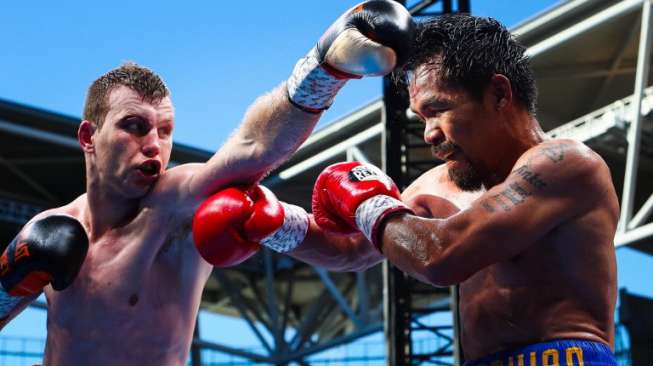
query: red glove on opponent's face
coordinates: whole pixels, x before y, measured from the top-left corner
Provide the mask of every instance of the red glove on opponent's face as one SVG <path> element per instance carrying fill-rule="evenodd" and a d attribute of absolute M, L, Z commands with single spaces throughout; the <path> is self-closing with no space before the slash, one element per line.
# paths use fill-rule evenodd
<path fill-rule="evenodd" d="M 399 200 L 400 192 L 392 180 L 378 168 L 372 165 L 355 162 L 348 162 L 334 164 L 326 168 L 317 179 L 314 188 L 312 200 L 312 206 L 313 214 L 318 225 L 328 231 L 349 234 L 360 230 L 376 247 L 375 233 L 380 223 L 391 213 L 411 210 Z"/>
<path fill-rule="evenodd" d="M 225 267 L 236 265 L 246 260 L 257 252 L 261 244 L 281 252 L 294 249 L 304 238 L 308 225 L 308 215 L 299 207 L 279 202 L 275 195 L 269 190 L 262 186 L 256 186 L 248 190 L 236 187 L 228 188 L 213 195 L 200 205 L 195 214 L 193 222 L 193 239 L 198 250 L 202 257 L 214 266 Z"/>

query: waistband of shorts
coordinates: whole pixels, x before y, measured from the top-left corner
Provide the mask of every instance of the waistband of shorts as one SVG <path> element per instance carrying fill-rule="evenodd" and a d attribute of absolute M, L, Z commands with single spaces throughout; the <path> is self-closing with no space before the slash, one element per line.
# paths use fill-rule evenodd
<path fill-rule="evenodd" d="M 463 366 L 616 366 L 616 360 L 611 350 L 606 344 L 599 342 L 583 340 L 570 340 L 557 340 L 529 345 L 506 351 L 502 351 L 470 362 L 466 362 Z"/>

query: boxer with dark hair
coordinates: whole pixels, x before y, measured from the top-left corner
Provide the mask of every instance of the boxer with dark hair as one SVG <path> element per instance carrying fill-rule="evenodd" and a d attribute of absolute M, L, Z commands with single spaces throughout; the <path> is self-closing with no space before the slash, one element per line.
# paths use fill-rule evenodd
<path fill-rule="evenodd" d="M 614 340 L 614 313 L 616 298 L 616 263 L 613 242 L 619 214 L 618 200 L 607 165 L 600 156 L 578 141 L 550 139 L 542 130 L 535 116 L 535 84 L 524 50 L 501 24 L 491 19 L 462 15 L 442 16 L 419 25 L 413 55 L 405 67 L 411 108 L 425 124 L 424 140 L 432 146 L 435 157 L 446 162 L 418 178 L 401 196 L 393 182 L 376 167 L 352 162 L 330 166 L 318 177 L 313 194 L 313 217 L 303 214 L 310 223 L 308 233 L 277 249 L 305 261 L 336 270 L 358 270 L 380 261 L 383 257 L 413 277 L 436 286 L 460 285 L 460 310 L 463 352 L 468 365 L 617 365 L 611 350 Z"/>
<path fill-rule="evenodd" d="M 133 64 L 126 64 L 102 76 L 91 85 L 78 132 L 78 140 L 84 154 L 86 166 L 86 192 L 69 204 L 40 214 L 33 227 L 56 215 L 68 215 L 81 225 L 70 246 L 66 240 L 50 243 L 57 247 L 74 247 L 69 267 L 61 268 L 59 259 L 51 263 L 47 255 L 39 254 L 38 265 L 18 267 L 24 259 L 17 260 L 9 277 L 0 278 L 8 294 L 17 286 L 27 288 L 27 297 L 3 309 L 5 319 L 13 318 L 44 285 L 48 305 L 47 336 L 44 365 L 186 365 L 203 288 L 214 265 L 226 266 L 240 263 L 255 253 L 259 245 L 254 243 L 243 250 L 235 243 L 212 235 L 210 223 L 203 225 L 201 219 L 195 224 L 198 253 L 191 237 L 192 219 L 197 208 L 210 195 L 226 186 L 255 184 L 269 171 L 289 157 L 311 132 L 323 110 L 330 106 L 337 92 L 349 79 L 390 73 L 412 36 L 413 23 L 406 9 L 390 0 L 371 0 L 351 9 L 335 22 L 306 57 L 300 60 L 287 81 L 255 102 L 239 127 L 208 162 L 201 164 L 186 164 L 167 169 L 172 147 L 174 112 L 170 93 L 161 78 L 146 68 Z M 36 232 L 26 227 L 11 247 L 14 252 Z M 88 236 L 88 251 L 82 265 L 79 251 L 84 243 L 82 232 Z M 217 241 L 222 246 L 202 259 L 203 249 Z M 29 286 L 23 286 L 30 271 L 35 272 Z M 265 230 L 259 230 L 258 236 L 266 236 Z"/>

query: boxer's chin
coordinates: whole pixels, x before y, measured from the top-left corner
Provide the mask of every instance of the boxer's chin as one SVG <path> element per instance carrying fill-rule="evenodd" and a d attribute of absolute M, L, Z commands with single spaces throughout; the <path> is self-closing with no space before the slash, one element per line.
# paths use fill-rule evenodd
<path fill-rule="evenodd" d="M 453 160 L 447 162 L 448 174 L 450 178 L 458 188 L 464 191 L 476 191 L 482 189 L 482 180 L 477 172 L 467 160 Z"/>

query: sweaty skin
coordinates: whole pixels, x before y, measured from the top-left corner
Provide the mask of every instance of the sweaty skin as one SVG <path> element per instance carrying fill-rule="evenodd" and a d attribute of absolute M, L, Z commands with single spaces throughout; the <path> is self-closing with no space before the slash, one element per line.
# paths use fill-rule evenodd
<path fill-rule="evenodd" d="M 185 366 L 203 288 L 213 267 L 200 257 L 192 242 L 190 230 L 194 211 L 210 194 L 228 185 L 253 183 L 290 155 L 309 134 L 320 115 L 299 111 L 287 101 L 283 86 L 260 98 L 250 109 L 240 127 L 206 164 L 185 164 L 166 170 L 171 153 L 174 112 L 170 98 L 150 103 L 128 87 L 118 86 L 108 96 L 109 111 L 100 129 L 93 121 L 81 121 L 78 135 L 86 160 L 87 192 L 68 204 L 39 214 L 33 220 L 56 214 L 68 214 L 78 219 L 86 229 L 90 241 L 87 256 L 75 281 L 64 291 L 56 292 L 49 285 L 44 290 L 48 304 L 47 337 L 43 365 L 148 365 Z M 22 310 L 24 303 L 15 312 Z"/>
<path fill-rule="evenodd" d="M 555 339 L 585 339 L 613 345 L 614 338 L 612 317 L 616 295 L 616 270 L 614 249 L 612 243 L 618 212 L 616 197 L 607 169 L 598 162 L 599 158 L 576 142 L 550 141 L 527 152 L 517 164 L 506 184 L 498 185 L 478 198 L 456 203 L 470 205 L 467 209 L 444 220 L 430 220 L 407 215 L 391 219 L 386 223 L 383 250 L 390 260 L 413 275 L 435 285 L 444 286 L 460 282 L 460 311 L 463 351 L 468 361 L 505 349 Z M 590 198 L 583 184 L 565 186 L 570 198 L 553 202 L 544 201 L 530 183 L 521 167 L 558 159 L 562 169 L 576 169 L 573 165 L 565 166 L 564 161 L 579 153 L 588 154 L 587 158 L 599 165 L 593 177 L 594 193 L 604 199 Z M 434 199 L 421 199 L 424 217 L 441 210 L 442 204 Z M 557 176 L 565 173 L 546 170 L 538 178 L 552 187 Z M 417 198 L 432 193 L 443 194 L 426 185 L 420 185 L 413 193 Z M 543 227 L 531 226 L 546 222 L 544 217 L 554 212 L 564 217 L 546 219 L 551 225 Z M 425 256 L 413 255 L 408 261 L 404 251 L 424 249 Z M 527 196 L 518 187 L 532 193 Z"/>
<path fill-rule="evenodd" d="M 613 241 L 619 214 L 618 200 L 608 167 L 599 155 L 580 142 L 548 138 L 533 115 L 514 97 L 510 79 L 495 73 L 478 98 L 439 77 L 437 57 L 435 61 L 417 67 L 409 88 L 411 108 L 425 124 L 424 141 L 437 147 L 447 141 L 457 149 L 435 149 L 438 157 L 446 161 L 445 167 L 459 176 L 475 176 L 487 190 L 467 208 L 445 219 L 428 219 L 406 214 L 395 215 L 386 221 L 382 233 L 382 248 L 389 261 L 414 277 L 437 286 L 460 284 L 460 308 L 463 350 L 466 360 L 473 360 L 499 351 L 543 341 L 573 338 L 601 342 L 613 347 L 616 294 L 616 263 Z"/>
<path fill-rule="evenodd" d="M 460 285 L 460 309 L 463 353 L 469 361 L 503 350 L 556 339 L 578 339 L 601 342 L 612 347 L 614 340 L 614 312 L 617 292 L 615 255 L 613 241 L 619 214 L 618 200 L 608 167 L 599 155 L 578 141 L 550 139 L 541 129 L 535 117 L 514 98 L 511 81 L 502 74 L 494 74 L 479 98 L 439 77 L 437 55 L 434 61 L 417 67 L 409 87 L 411 108 L 425 125 L 424 141 L 433 146 L 434 155 L 446 163 L 422 176 L 402 194 L 402 200 L 414 208 L 415 214 L 399 213 L 386 219 L 380 226 L 381 249 L 388 261 L 415 278 L 435 286 Z M 291 256 L 332 269 L 362 270 L 383 259 L 361 236 L 331 239 L 312 226 L 306 241 Z M 465 194 L 458 186 L 470 190 L 473 186 L 485 187 L 486 191 Z M 457 182 L 447 184 L 445 176 Z"/>
<path fill-rule="evenodd" d="M 202 290 L 212 267 L 197 255 L 189 234 L 190 214 L 180 215 L 170 210 L 165 200 L 151 193 L 144 202 L 139 214 L 124 225 L 92 238 L 85 261 L 76 279 L 67 290 L 59 292 L 54 291 L 48 286 L 45 290 L 48 304 L 47 339 L 43 365 L 91 364 L 102 365 L 152 364 L 171 365 L 183 365 L 187 356 Z M 66 212 L 82 220 L 88 208 L 88 195 L 83 195 L 68 205 L 53 212 Z M 174 174 L 175 168 L 164 174 Z"/>
<path fill-rule="evenodd" d="M 529 150 L 520 158 L 508 180 L 487 191 L 468 192 L 460 190 L 449 178 L 447 171 L 451 164 L 440 165 L 421 176 L 402 193 L 402 200 L 414 210 L 415 215 L 398 215 L 387 220 L 384 229 L 383 250 L 389 261 L 416 278 L 436 286 L 460 285 L 460 310 L 463 352 L 467 361 L 506 349 L 554 339 L 583 339 L 601 342 L 613 346 L 614 336 L 613 316 L 616 296 L 616 267 L 613 240 L 618 214 L 618 203 L 607 167 L 600 157 L 578 142 L 550 140 Z M 333 270 L 364 270 L 385 258 L 360 235 L 344 236 L 326 233 L 313 223 L 306 240 L 289 255 L 298 259 Z"/>

